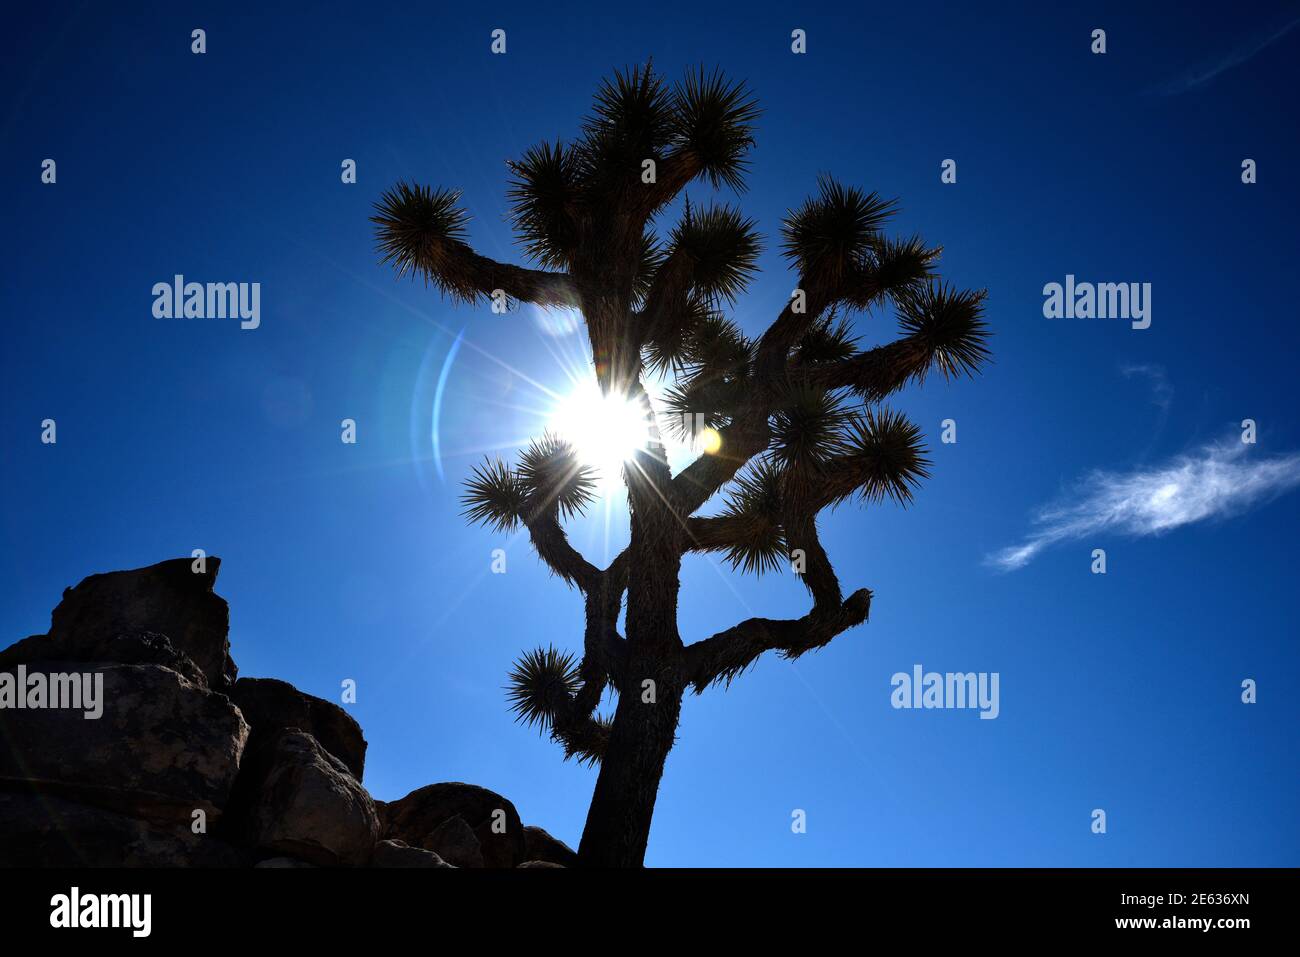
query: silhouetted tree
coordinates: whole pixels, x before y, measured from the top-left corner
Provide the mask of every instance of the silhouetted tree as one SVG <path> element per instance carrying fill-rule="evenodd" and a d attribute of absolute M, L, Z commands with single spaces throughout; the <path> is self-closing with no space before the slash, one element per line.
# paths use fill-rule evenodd
<path fill-rule="evenodd" d="M 824 177 L 817 195 L 787 214 L 782 249 L 798 276 L 796 291 L 767 330 L 751 340 L 722 312 L 750 283 L 761 247 L 754 222 L 727 205 L 690 205 L 663 240 L 652 231 L 657 216 L 693 180 L 741 192 L 758 109 L 746 86 L 698 69 L 671 87 L 647 65 L 604 80 L 575 143 L 541 143 L 510 164 L 513 224 L 538 270 L 500 263 L 478 254 L 464 242 L 467 217 L 454 191 L 399 183 L 375 204 L 379 249 L 400 275 L 417 274 L 453 298 L 474 304 L 493 296 L 582 311 L 601 390 L 649 405 L 642 381 L 646 372 L 670 373 L 673 386 L 654 417 L 650 443 L 624 468 L 630 511 L 630 544 L 605 570 L 591 565 L 568 541 L 561 520 L 581 511 L 595 496 L 594 476 L 562 438 L 546 434 L 521 453 L 515 465 L 492 459 L 476 469 L 464 497 L 468 518 L 499 530 L 526 529 L 541 560 L 585 597 L 586 625 L 580 658 L 548 647 L 524 655 L 510 676 L 510 696 L 519 719 L 545 728 L 570 756 L 599 763 L 599 774 L 578 854 L 586 866 L 640 866 L 666 756 L 674 743 L 683 694 L 733 679 L 767 650 L 794 659 L 867 620 L 873 593 L 864 587 L 846 596 L 818 536 L 818 513 L 848 499 L 906 504 L 929 469 L 919 429 L 881 400 L 935 369 L 945 377 L 973 373 L 988 357 L 982 292 L 954 290 L 933 272 L 939 251 L 914 238 L 892 239 L 881 232 L 897 209 L 895 203 Z M 689 552 L 718 553 L 746 574 L 792 568 L 811 594 L 811 610 L 796 620 L 752 619 L 688 645 L 677 628 L 680 560 Z M 886 345 L 859 350 L 846 315 L 893 307 L 902 336 Z M 707 428 L 711 447 L 674 476 L 666 461 L 660 427 L 692 435 Z M 612 719 L 596 714 L 605 688 L 618 692 Z M 709 518 L 695 514 L 719 494 L 723 505 Z M 618 618 L 626 594 L 626 635 L 618 634 Z"/>

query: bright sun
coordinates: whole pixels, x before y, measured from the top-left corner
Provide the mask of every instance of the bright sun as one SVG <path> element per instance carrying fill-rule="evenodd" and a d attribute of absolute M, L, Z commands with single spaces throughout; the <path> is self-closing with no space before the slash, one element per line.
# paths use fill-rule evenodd
<path fill-rule="evenodd" d="M 648 444 L 649 426 L 644 410 L 636 403 L 619 396 L 604 396 L 595 382 L 591 382 L 577 387 L 557 405 L 548 422 L 548 429 L 573 444 L 581 462 L 597 469 L 603 482 L 614 483 L 620 481 L 622 465 Z"/>

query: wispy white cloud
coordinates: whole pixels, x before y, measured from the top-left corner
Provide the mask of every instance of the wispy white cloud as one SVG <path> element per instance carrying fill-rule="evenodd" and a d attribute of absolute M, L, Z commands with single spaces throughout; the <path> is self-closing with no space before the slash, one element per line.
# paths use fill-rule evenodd
<path fill-rule="evenodd" d="M 1249 451 L 1252 447 L 1237 440 L 1208 446 L 1161 464 L 1124 473 L 1097 471 L 1086 477 L 1071 494 L 1039 510 L 1034 519 L 1035 530 L 1020 544 L 1002 549 L 986 557 L 986 564 L 1007 572 L 1023 567 L 1047 547 L 1060 542 L 1073 541 L 1105 532 L 1140 537 L 1158 535 L 1195 522 L 1237 514 L 1300 485 L 1300 453 L 1262 458 Z"/>
<path fill-rule="evenodd" d="M 1291 32 L 1300 22 L 1300 17 L 1294 17 L 1278 27 L 1261 31 L 1243 41 L 1225 55 L 1187 70 L 1184 74 L 1154 88 L 1147 92 L 1161 96 L 1173 96 L 1185 93 L 1207 84 L 1221 74 L 1251 59 L 1265 49 Z"/>
<path fill-rule="evenodd" d="M 1163 410 L 1168 410 L 1172 402 L 1174 390 L 1163 367 L 1155 364 L 1135 364 L 1131 363 L 1120 366 L 1120 371 L 1126 378 L 1141 377 L 1148 379 L 1151 389 L 1151 402 Z"/>

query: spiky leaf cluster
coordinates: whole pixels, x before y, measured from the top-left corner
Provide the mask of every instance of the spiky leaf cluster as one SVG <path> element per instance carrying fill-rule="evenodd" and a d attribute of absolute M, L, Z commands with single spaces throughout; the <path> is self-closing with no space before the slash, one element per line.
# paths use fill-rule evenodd
<path fill-rule="evenodd" d="M 844 284 L 842 302 L 849 309 L 864 310 L 915 290 L 934 276 L 933 267 L 940 253 L 939 249 L 927 247 L 919 237 L 897 239 L 878 235 L 865 245 L 850 268 L 850 279 Z"/>
<path fill-rule="evenodd" d="M 792 356 L 795 366 L 810 366 L 847 360 L 856 354 L 858 338 L 853 334 L 851 325 L 833 309 L 813 324 L 799 341 Z"/>
<path fill-rule="evenodd" d="M 670 233 L 670 249 L 686 254 L 691 265 L 692 285 L 698 294 L 711 299 L 722 298 L 732 303 L 745 289 L 755 272 L 761 245 L 754 220 L 744 216 L 735 208 L 725 205 L 711 205 L 694 211 L 688 207 L 683 219 Z"/>
<path fill-rule="evenodd" d="M 613 716 L 596 714 L 591 717 L 582 734 L 552 735 L 563 748 L 565 760 L 573 759 L 580 765 L 593 766 L 599 763 L 605 752 L 613 725 Z"/>
<path fill-rule="evenodd" d="M 985 294 L 983 290 L 956 290 L 946 283 L 930 282 L 897 296 L 900 328 L 924 351 L 918 377 L 923 378 L 926 369 L 935 368 L 946 378 L 974 374 L 991 356 L 987 343 L 990 335 L 983 313 Z"/>
<path fill-rule="evenodd" d="M 465 241 L 468 213 L 459 205 L 460 191 L 401 183 L 383 192 L 375 206 L 376 214 L 370 218 L 377 226 L 377 242 L 382 264 L 392 263 L 399 277 L 417 273 L 427 282 L 433 282 L 444 294 L 471 302 L 477 293 L 454 266 L 456 247 Z"/>
<path fill-rule="evenodd" d="M 753 344 L 745 338 L 735 323 L 715 312 L 709 312 L 690 329 L 679 349 L 681 364 L 677 384 L 666 391 L 664 403 L 669 414 L 668 430 L 683 439 L 694 437 L 702 426 L 717 428 L 726 423 L 740 406 L 750 382 Z"/>
<path fill-rule="evenodd" d="M 781 468 L 804 478 L 814 478 L 843 447 L 845 427 L 850 423 L 851 415 L 842 402 L 835 394 L 811 386 L 804 382 L 795 380 L 785 384 L 778 410 L 772 418 L 772 439 L 768 454 Z"/>
<path fill-rule="evenodd" d="M 730 381 L 723 379 L 697 380 L 667 389 L 662 400 L 664 413 L 661 427 L 674 438 L 688 443 L 698 439 L 705 429 L 719 429 L 727 424 L 733 411 L 740 406 L 744 389 L 743 381 Z"/>
<path fill-rule="evenodd" d="M 745 337 L 736 323 L 715 312 L 710 312 L 692 331 L 685 350 L 686 361 L 692 370 L 692 374 L 707 373 L 714 375 L 728 374 L 733 375 L 742 374 L 752 358 L 753 344 Z"/>
<path fill-rule="evenodd" d="M 788 551 L 780 523 L 782 508 L 782 477 L 779 470 L 770 460 L 761 461 L 737 476 L 728 495 L 721 517 L 728 523 L 730 541 L 723 555 L 734 569 L 747 573 L 759 574 L 780 569 L 788 560 Z"/>
<path fill-rule="evenodd" d="M 753 144 L 753 125 L 759 111 L 745 84 L 728 82 L 718 70 L 707 75 L 702 68 L 689 72 L 683 82 L 670 88 L 649 64 L 617 72 L 598 88 L 592 112 L 583 122 L 579 137 L 571 144 L 543 144 L 511 163 L 511 216 L 529 253 L 544 266 L 569 265 L 580 238 L 625 196 L 643 193 L 645 185 L 641 178 L 644 160 L 685 162 L 716 186 L 724 183 L 739 192 L 747 166 L 744 157 Z"/>
<path fill-rule="evenodd" d="M 555 506 L 564 518 L 581 513 L 594 499 L 597 482 L 594 470 L 580 461 L 574 447 L 566 440 L 547 431 L 541 438 L 535 440 L 521 453 L 515 473 L 531 507 L 544 510 Z"/>
<path fill-rule="evenodd" d="M 528 254 L 546 268 L 568 268 L 580 238 L 581 216 L 578 199 L 579 162 L 574 152 L 558 141 L 553 144 L 544 142 L 527 150 L 521 158 L 507 163 L 512 175 L 508 189 L 511 220 Z"/>
<path fill-rule="evenodd" d="M 650 230 L 642 234 L 639 258 L 633 282 L 633 298 L 635 303 L 643 303 L 648 292 L 665 260 L 665 252 L 657 238 Z"/>
<path fill-rule="evenodd" d="M 737 192 L 742 190 L 748 165 L 745 157 L 753 143 L 753 126 L 761 112 L 746 84 L 729 82 L 718 69 L 708 74 L 701 67 L 690 72 L 675 89 L 674 146 L 694 158 L 715 189 L 725 185 Z"/>
<path fill-rule="evenodd" d="M 808 199 L 789 214 L 783 225 L 783 252 L 803 277 L 828 288 L 840 288 L 859 269 L 863 258 L 881 238 L 881 230 L 897 210 L 896 202 L 882 198 L 875 192 L 867 193 L 855 187 L 846 186 L 829 177 L 819 179 L 819 195 Z"/>
<path fill-rule="evenodd" d="M 489 459 L 474 467 L 471 477 L 466 482 L 462 498 L 463 514 L 473 523 L 482 524 L 498 532 L 514 531 L 523 520 L 527 501 L 527 492 L 515 474 L 503 460 Z"/>
<path fill-rule="evenodd" d="M 637 183 L 643 159 L 659 156 L 671 139 L 673 128 L 673 95 L 665 82 L 647 64 L 615 73 L 614 77 L 603 80 L 596 93 L 593 111 L 582 123 L 582 134 L 575 147 L 579 180 L 590 201 L 597 198 L 607 201 Z"/>
<path fill-rule="evenodd" d="M 580 686 L 579 663 L 574 655 L 550 646 L 531 650 L 517 660 L 508 676 L 507 697 L 516 720 L 530 727 L 536 725 L 543 731 L 551 726 L 555 717 L 570 701 Z"/>
<path fill-rule="evenodd" d="M 844 451 L 837 461 L 850 468 L 853 488 L 868 502 L 879 502 L 888 498 L 901 505 L 910 504 L 915 490 L 930 473 L 921 430 L 901 413 L 886 409 L 867 408 L 864 413 L 854 416 L 848 424 Z"/>
<path fill-rule="evenodd" d="M 714 310 L 708 300 L 702 296 L 692 294 L 675 304 L 674 313 L 675 324 L 665 326 L 658 334 L 648 338 L 643 347 L 643 361 L 646 369 L 656 374 L 671 372 L 680 375 L 685 371 L 696 332 L 707 319 L 714 315 Z"/>

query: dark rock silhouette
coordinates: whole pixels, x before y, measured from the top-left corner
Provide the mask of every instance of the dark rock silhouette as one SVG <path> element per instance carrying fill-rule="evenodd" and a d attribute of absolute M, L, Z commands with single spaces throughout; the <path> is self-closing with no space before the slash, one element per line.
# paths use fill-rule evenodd
<path fill-rule="evenodd" d="M 87 673 L 103 679 L 103 717 L 88 721 L 81 710 L 48 707 L 0 711 L 5 736 L 0 746 L 0 783 L 14 782 L 153 821 L 183 823 L 187 828 L 195 810 L 201 810 L 210 824 L 219 820 L 234 786 L 250 729 L 230 699 L 193 683 L 176 672 L 162 666 L 105 662 L 38 661 L 16 666 L 29 674 Z"/>
<path fill-rule="evenodd" d="M 451 868 L 455 866 L 448 863 L 435 853 L 419 848 L 414 848 L 400 841 L 384 840 L 376 843 L 371 866 L 380 867 L 409 868 Z"/>
<path fill-rule="evenodd" d="M 578 860 L 576 851 L 541 828 L 534 826 L 524 826 L 525 846 L 525 860 L 535 865 L 546 864 L 567 867 L 577 866 Z"/>
<path fill-rule="evenodd" d="M 174 647 L 197 664 L 214 690 L 224 691 L 234 683 L 237 672 L 228 643 L 228 604 L 212 591 L 220 568 L 220 558 L 210 557 L 203 560 L 203 570 L 195 572 L 191 559 L 175 559 L 141 569 L 92 575 L 64 593 L 63 599 L 53 612 L 49 638 L 74 649 L 126 633 L 152 631 L 167 635 Z"/>
<path fill-rule="evenodd" d="M 342 762 L 325 751 L 311 735 L 296 729 L 283 730 L 259 745 L 248 764 L 253 796 L 242 833 L 250 845 L 291 855 L 307 862 L 325 866 L 368 864 L 379 836 L 379 822 L 373 800 Z"/>
<path fill-rule="evenodd" d="M 481 868 L 485 866 L 483 849 L 473 829 L 458 815 L 454 815 L 443 822 L 425 837 L 424 842 L 426 847 L 454 866 L 462 868 Z"/>
<path fill-rule="evenodd" d="M 334 757 L 341 761 L 358 781 L 362 780 L 367 745 L 359 725 L 343 708 L 323 699 L 303 693 L 288 683 L 277 679 L 240 678 L 229 693 L 231 698 L 252 727 L 254 742 L 262 736 L 291 728 L 301 729 L 309 734 Z"/>
<path fill-rule="evenodd" d="M 485 788 L 459 783 L 439 783 L 423 787 L 381 809 L 385 838 L 401 840 L 411 845 L 431 850 L 453 863 L 461 854 L 466 866 L 508 867 L 527 859 L 523 827 L 514 805 L 502 796 Z M 465 833 L 471 837 L 481 856 L 481 863 L 473 863 L 475 857 Z M 460 825 L 451 822 L 459 818 Z"/>
<path fill-rule="evenodd" d="M 524 827 L 512 802 L 489 790 L 460 782 L 428 785 L 393 803 L 375 802 L 361 784 L 367 745 L 359 725 L 343 708 L 273 678 L 237 678 L 228 640 L 228 605 L 213 590 L 221 560 L 210 556 L 201 571 L 187 558 L 135 570 L 93 575 L 63 593 L 48 634 L 28 637 L 0 652 L 0 866 L 304 867 L 355 866 L 413 868 L 570 866 L 575 853 L 538 827 Z M 100 687 L 97 719 L 89 697 L 70 707 L 52 694 L 72 674 Z M 37 705 L 27 688 L 45 688 Z"/>
<path fill-rule="evenodd" d="M 39 792 L 25 793 L 0 789 L 0 864 L 10 867 L 246 867 L 255 859 L 253 853 L 209 836 L 193 834 L 188 821 L 181 825 L 157 825 L 144 819 Z"/>
<path fill-rule="evenodd" d="M 152 664 L 162 666 L 180 674 L 195 685 L 205 689 L 209 688 L 207 677 L 187 655 L 177 650 L 167 636 L 148 631 L 70 640 L 57 640 L 48 635 L 36 635 L 20 641 L 0 652 L 0 670 L 10 670 L 18 664 L 36 661 L 60 662 L 73 661 L 110 661 L 125 664 Z"/>

